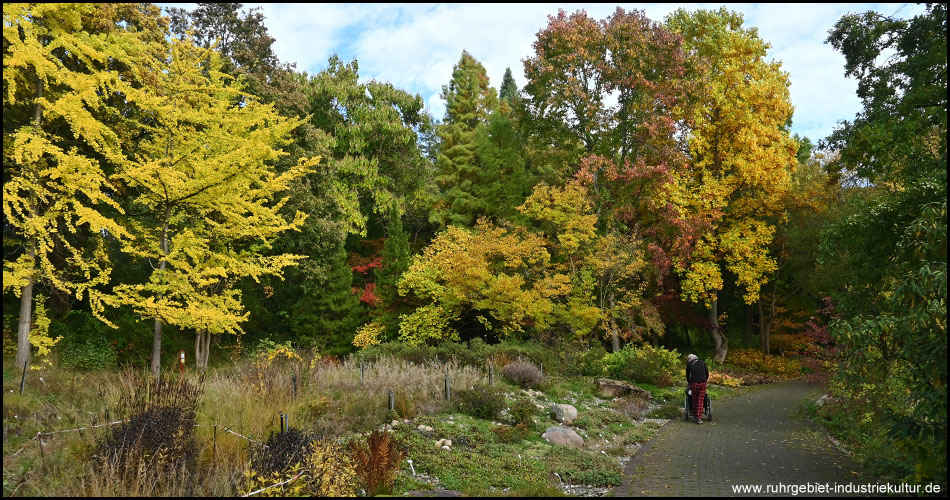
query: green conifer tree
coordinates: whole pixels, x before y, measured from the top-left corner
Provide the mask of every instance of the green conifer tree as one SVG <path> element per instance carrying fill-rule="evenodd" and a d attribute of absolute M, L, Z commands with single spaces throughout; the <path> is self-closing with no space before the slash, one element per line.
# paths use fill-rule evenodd
<path fill-rule="evenodd" d="M 308 289 L 306 300 L 298 300 L 293 306 L 291 312 L 291 327 L 294 338 L 320 343 L 321 352 L 337 355 L 344 354 L 352 350 L 351 340 L 362 318 L 362 314 L 358 296 L 353 292 L 352 285 L 353 278 L 352 271 L 347 262 L 347 254 L 342 243 L 332 255 L 328 275 L 323 287 L 319 289 Z"/>
<path fill-rule="evenodd" d="M 382 299 L 381 307 L 382 315 L 381 320 L 388 337 L 398 331 L 400 313 L 406 312 L 405 298 L 401 297 L 398 293 L 397 283 L 401 276 L 409 267 L 410 253 L 408 234 L 404 229 L 401 218 L 397 211 L 391 209 L 388 230 L 388 237 L 382 248 L 382 267 L 375 270 L 377 295 Z"/>
<path fill-rule="evenodd" d="M 475 130 L 475 145 L 476 161 L 480 168 L 480 182 L 475 186 L 474 194 L 483 204 L 483 215 L 495 221 L 520 219 L 520 214 L 516 209 L 530 193 L 533 184 L 530 180 L 525 167 L 526 152 L 513 120 L 504 113 L 493 113 L 486 122 Z"/>
<path fill-rule="evenodd" d="M 513 78 L 512 73 L 510 68 L 506 68 L 499 91 L 499 97 L 500 101 L 506 102 L 509 107 L 513 107 L 514 100 L 518 99 L 518 88 Z"/>
<path fill-rule="evenodd" d="M 485 67 L 464 50 L 460 60 L 454 69 L 452 80 L 443 89 L 442 96 L 446 101 L 446 114 L 444 122 L 437 129 L 440 145 L 436 163 L 438 173 L 435 179 L 440 188 L 440 194 L 430 214 L 430 221 L 444 226 L 450 224 L 471 225 L 484 209 L 484 203 L 475 196 L 475 187 L 480 181 L 480 170 L 475 158 L 475 130 L 478 125 L 485 122 L 491 112 L 497 110 L 498 103 L 496 90 L 490 86 Z"/>

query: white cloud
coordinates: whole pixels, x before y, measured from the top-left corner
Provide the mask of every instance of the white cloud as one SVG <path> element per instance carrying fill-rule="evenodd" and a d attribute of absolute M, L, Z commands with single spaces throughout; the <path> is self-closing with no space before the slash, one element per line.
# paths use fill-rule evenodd
<path fill-rule="evenodd" d="M 522 60 L 533 54 L 532 44 L 538 31 L 547 25 L 547 15 L 556 15 L 558 7 L 545 4 L 429 4 L 388 5 L 344 4 L 245 4 L 262 7 L 270 34 L 276 38 L 274 49 L 281 61 L 296 62 L 298 69 L 314 73 L 325 68 L 328 57 L 337 52 L 343 60 L 358 59 L 361 78 L 388 81 L 400 88 L 423 95 L 434 118 L 442 119 L 445 104 L 439 96 L 441 86 L 448 83 L 454 65 L 465 49 L 485 66 L 493 86 L 498 87 L 506 67 L 511 68 L 519 88 L 525 85 Z M 871 10 L 906 17 L 924 11 L 923 6 L 898 4 L 726 4 L 727 8 L 744 13 L 747 27 L 757 27 L 761 38 L 773 44 L 768 56 L 781 61 L 791 80 L 791 96 L 795 111 L 793 130 L 816 140 L 827 136 L 839 121 L 852 119 L 862 106 L 855 94 L 856 82 L 845 78 L 843 73 L 844 57 L 824 42 L 828 32 L 844 13 Z M 619 4 L 626 10 L 643 9 L 651 20 L 660 21 L 679 6 L 674 4 Z M 615 10 L 615 4 L 566 4 L 559 6 L 569 13 L 584 8 L 592 18 L 603 19 Z M 722 4 L 685 4 L 687 10 L 718 8 Z"/>

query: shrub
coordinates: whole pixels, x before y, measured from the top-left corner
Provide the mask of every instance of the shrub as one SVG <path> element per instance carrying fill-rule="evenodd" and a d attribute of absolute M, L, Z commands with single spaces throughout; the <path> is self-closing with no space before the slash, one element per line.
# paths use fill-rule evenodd
<path fill-rule="evenodd" d="M 265 443 L 266 447 L 260 447 L 251 460 L 251 469 L 265 475 L 284 472 L 289 466 L 302 462 L 311 453 L 312 437 L 296 429 L 291 428 L 283 432 L 276 433 L 272 431 Z"/>
<path fill-rule="evenodd" d="M 278 472 L 264 473 L 251 468 L 244 473 L 244 483 L 240 494 L 245 495 L 263 488 L 296 478 L 287 484 L 265 490 L 255 495 L 268 497 L 283 496 L 355 496 L 358 482 L 353 464 L 344 447 L 333 442 L 312 440 L 303 447 L 309 451 L 301 460 Z"/>
<path fill-rule="evenodd" d="M 577 374 L 585 376 L 601 376 L 604 372 L 604 358 L 608 353 L 604 346 L 598 342 L 588 349 L 578 352 L 575 358 L 577 360 L 575 365 Z"/>
<path fill-rule="evenodd" d="M 59 350 L 59 358 L 64 367 L 72 369 L 94 371 L 109 369 L 116 365 L 117 357 L 115 351 L 107 340 L 99 336 L 83 339 L 70 339 L 62 344 Z"/>
<path fill-rule="evenodd" d="M 197 401 L 201 393 L 201 379 L 195 384 L 184 378 L 174 381 L 166 377 L 153 381 L 147 374 L 134 378 L 131 393 L 123 396 L 116 413 L 129 421 L 110 427 L 101 440 L 93 456 L 94 462 L 101 467 L 109 467 L 125 479 L 141 470 L 167 471 L 179 468 L 196 457 L 197 449 L 193 435 L 196 418 Z"/>
<path fill-rule="evenodd" d="M 710 373 L 708 381 L 709 383 L 731 387 L 740 387 L 743 383 L 743 379 L 739 377 L 735 377 L 721 372 Z"/>
<path fill-rule="evenodd" d="M 765 354 L 758 350 L 754 349 L 739 349 L 735 350 L 730 350 L 726 362 L 730 365 L 755 372 L 786 377 L 795 377 L 801 374 L 801 365 L 798 361 L 776 356 Z"/>
<path fill-rule="evenodd" d="M 533 426 L 534 423 L 533 418 L 537 413 L 537 408 L 534 403 L 526 399 L 520 399 L 510 405 L 510 413 L 516 425 Z"/>
<path fill-rule="evenodd" d="M 538 367 L 528 362 L 519 360 L 508 364 L 502 370 L 502 375 L 523 388 L 535 388 L 543 381 L 543 377 Z"/>
<path fill-rule="evenodd" d="M 506 405 L 505 399 L 501 392 L 486 385 L 476 385 L 472 389 L 466 390 L 459 390 L 455 396 L 457 400 L 456 406 L 461 411 L 476 418 L 488 420 L 497 420 L 502 410 Z"/>
<path fill-rule="evenodd" d="M 611 406 L 614 410 L 632 420 L 642 418 L 649 407 L 650 402 L 648 398 L 632 396 L 632 397 L 621 398 L 612 403 Z"/>
<path fill-rule="evenodd" d="M 604 371 L 608 376 L 619 379 L 640 382 L 646 382 L 661 387 L 670 386 L 682 367 L 679 355 L 676 350 L 669 351 L 662 347 L 654 347 L 647 344 L 640 348 L 629 345 L 625 346 L 620 352 L 607 354 L 603 357 Z"/>
<path fill-rule="evenodd" d="M 390 493 L 400 463 L 406 455 L 405 451 L 400 448 L 389 433 L 377 431 L 370 434 L 365 443 L 354 441 L 350 443 L 356 474 L 360 479 L 367 493 L 372 497 L 384 492 Z"/>
<path fill-rule="evenodd" d="M 394 396 L 394 405 L 395 411 L 400 418 L 413 418 L 416 414 L 416 409 L 412 398 L 404 392 L 396 392 Z"/>
<path fill-rule="evenodd" d="M 509 360 L 530 360 L 535 363 L 542 363 L 544 366 L 544 371 L 550 375 L 561 373 L 563 369 L 564 362 L 559 359 L 555 351 L 549 346 L 535 342 L 519 342 L 507 340 L 491 347 L 490 351 L 496 366 L 505 366 Z"/>
<path fill-rule="evenodd" d="M 810 352 L 814 347 L 809 337 L 801 333 L 793 334 L 777 334 L 771 335 L 769 342 L 771 351 L 780 354 L 801 354 Z"/>
<path fill-rule="evenodd" d="M 297 414 L 307 422 L 315 422 L 324 416 L 330 408 L 330 400 L 325 397 L 317 397 L 303 403 L 297 412 Z"/>
<path fill-rule="evenodd" d="M 364 348 L 354 356 L 354 360 L 365 362 L 376 362 L 382 359 L 389 358 L 395 358 L 404 361 L 416 364 L 422 364 L 435 358 L 435 349 L 431 347 L 424 345 L 411 346 L 401 342 L 387 342 L 376 345 L 372 345 Z"/>
<path fill-rule="evenodd" d="M 454 361 L 462 365 L 475 366 L 480 364 L 481 360 L 477 357 L 476 353 L 464 344 L 450 341 L 445 341 L 435 348 L 435 355 L 438 360 L 444 363 Z"/>
<path fill-rule="evenodd" d="M 530 433 L 527 425 L 520 423 L 514 426 L 497 426 L 492 428 L 491 430 L 495 435 L 498 442 L 505 444 L 514 444 L 519 443 L 528 437 Z"/>

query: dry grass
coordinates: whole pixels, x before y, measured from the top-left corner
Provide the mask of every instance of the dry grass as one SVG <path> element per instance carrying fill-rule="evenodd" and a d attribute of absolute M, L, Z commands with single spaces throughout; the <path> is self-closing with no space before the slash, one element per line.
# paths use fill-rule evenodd
<path fill-rule="evenodd" d="M 36 441 L 28 442 L 39 431 L 62 430 L 119 420 L 115 413 L 123 397 L 132 392 L 138 373 L 132 370 L 79 374 L 53 367 L 28 373 L 27 392 L 18 396 L 19 377 L 4 377 L 4 395 L 4 494 L 39 496 L 165 496 L 232 496 L 237 492 L 252 449 L 259 445 L 225 432 L 227 428 L 261 442 L 280 427 L 278 411 L 290 415 L 290 425 L 318 436 L 334 437 L 377 429 L 388 416 L 388 391 L 404 394 L 418 416 L 432 415 L 448 407 L 444 397 L 444 377 L 447 370 L 454 391 L 487 381 L 484 371 L 451 363 L 411 364 L 386 358 L 365 366 L 361 382 L 359 362 L 325 363 L 276 362 L 268 365 L 245 359 L 209 372 L 204 378 L 202 395 L 198 404 L 195 438 L 199 449 L 196 461 L 175 474 L 164 473 L 158 478 L 147 473 L 136 475 L 132 480 L 120 481 L 115 471 L 121 464 L 110 464 L 114 467 L 96 470 L 88 458 L 106 433 L 106 427 L 44 436 L 42 453 Z M 292 375 L 297 375 L 297 397 L 293 398 Z M 24 445 L 22 453 L 11 456 Z M 194 373 L 184 376 L 197 379 Z"/>

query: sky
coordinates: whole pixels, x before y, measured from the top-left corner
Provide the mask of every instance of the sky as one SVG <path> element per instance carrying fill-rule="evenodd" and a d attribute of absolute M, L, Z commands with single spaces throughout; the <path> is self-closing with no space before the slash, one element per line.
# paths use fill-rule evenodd
<path fill-rule="evenodd" d="M 506 68 L 510 68 L 520 90 L 525 84 L 522 61 L 534 54 L 532 44 L 538 31 L 547 26 L 547 16 L 556 14 L 559 8 L 569 13 L 582 9 L 595 19 L 604 19 L 618 7 L 643 10 L 651 20 L 659 21 L 676 9 L 716 9 L 721 6 L 744 14 L 745 27 L 756 27 L 761 38 L 772 45 L 766 58 L 780 61 L 791 80 L 790 94 L 794 110 L 792 131 L 815 142 L 827 136 L 842 120 L 852 120 L 862 107 L 856 94 L 857 82 L 844 76 L 844 57 L 824 42 L 833 26 L 844 14 L 873 11 L 906 19 L 926 11 L 920 4 L 772 4 L 621 4 L 362 4 L 246 3 L 243 8 L 261 7 L 269 33 L 276 39 L 273 48 L 280 61 L 296 63 L 297 69 L 313 74 L 326 68 L 328 58 L 335 53 L 344 61 L 357 60 L 362 81 L 377 79 L 423 97 L 432 116 L 441 121 L 446 105 L 440 97 L 441 87 L 449 82 L 453 68 L 465 49 L 485 66 L 493 87 L 498 88 Z M 164 8 L 172 5 L 193 9 L 195 4 L 161 4 Z"/>

